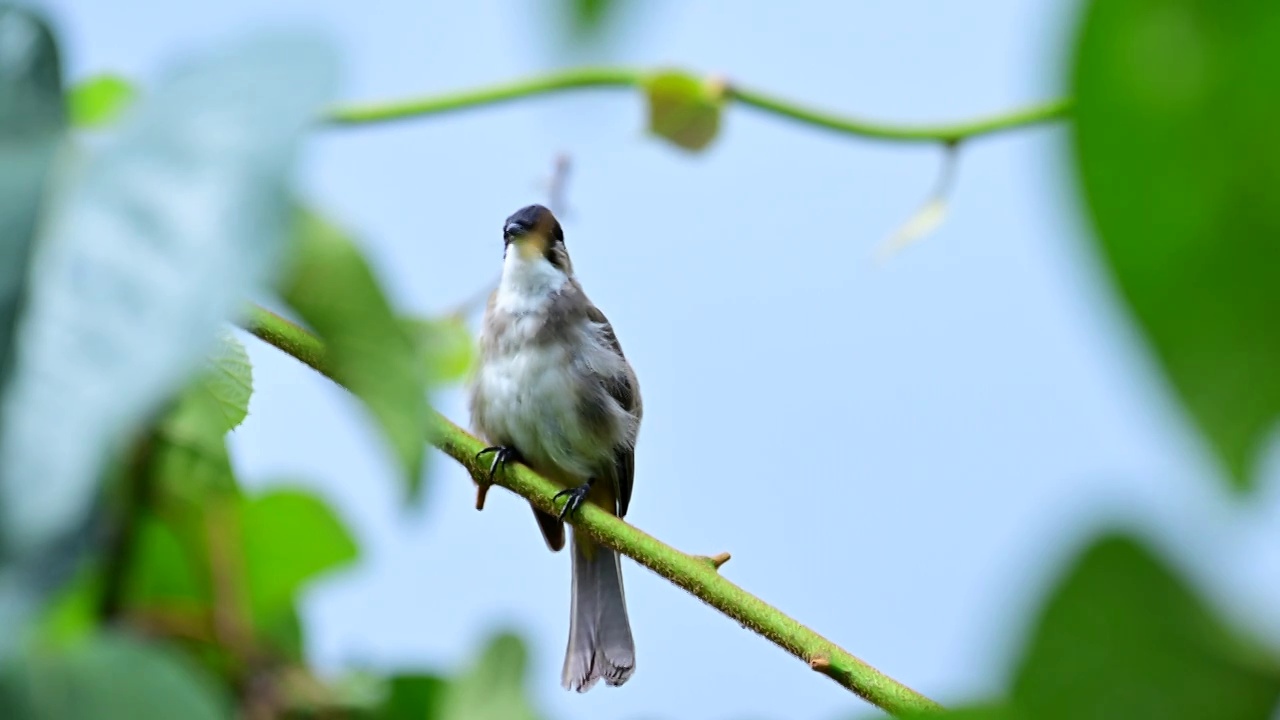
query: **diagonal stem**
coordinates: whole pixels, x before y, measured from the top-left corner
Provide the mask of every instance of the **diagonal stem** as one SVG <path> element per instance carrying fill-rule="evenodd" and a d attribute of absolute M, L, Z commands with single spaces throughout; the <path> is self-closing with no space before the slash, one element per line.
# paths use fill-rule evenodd
<path fill-rule="evenodd" d="M 683 553 L 589 503 L 568 519 L 574 526 L 682 588 L 803 661 L 871 703 L 894 715 L 941 709 L 938 704 L 884 674 L 822 636 L 723 577 L 709 559 Z M 332 379 L 326 361 L 324 344 L 307 330 L 255 305 L 242 323 L 244 329 Z M 475 456 L 485 445 L 438 413 L 433 413 L 428 441 L 465 467 L 477 482 L 487 482 L 488 466 Z M 552 498 L 560 488 L 520 464 L 507 467 L 494 481 L 528 500 L 537 508 L 554 515 L 558 510 Z"/>

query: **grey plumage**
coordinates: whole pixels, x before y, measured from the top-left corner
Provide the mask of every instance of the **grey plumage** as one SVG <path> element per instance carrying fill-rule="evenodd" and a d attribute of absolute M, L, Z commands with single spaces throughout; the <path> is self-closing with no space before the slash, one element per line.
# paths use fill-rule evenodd
<path fill-rule="evenodd" d="M 481 335 L 479 361 L 470 388 L 471 425 L 490 443 L 514 450 L 529 467 L 569 488 L 589 486 L 586 499 L 621 517 L 627 514 L 634 476 L 634 448 L 643 411 L 638 382 L 606 317 L 590 302 L 574 275 L 558 222 L 545 207 L 530 205 L 507 219 L 503 276 L 487 307 Z M 618 555 L 575 531 L 572 544 L 573 580 L 570 631 L 562 677 L 564 687 L 583 692 L 602 679 L 609 685 L 623 685 L 635 669 L 635 651 L 626 606 Z M 564 528 L 560 519 L 533 510 L 548 546 L 554 551 L 564 546 Z"/>

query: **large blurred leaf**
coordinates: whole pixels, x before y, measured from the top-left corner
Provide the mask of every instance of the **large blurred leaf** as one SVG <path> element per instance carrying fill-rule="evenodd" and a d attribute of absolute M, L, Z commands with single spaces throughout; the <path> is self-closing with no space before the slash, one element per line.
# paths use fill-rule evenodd
<path fill-rule="evenodd" d="M 227 601 L 243 599 L 255 630 L 265 644 L 290 657 L 301 657 L 301 630 L 295 610 L 295 600 L 306 583 L 357 558 L 357 545 L 336 515 L 320 499 L 298 490 L 273 490 L 261 495 L 233 499 L 226 495 L 210 496 L 198 507 L 186 502 L 163 508 L 165 518 L 143 515 L 137 531 L 135 554 L 127 587 L 127 600 L 131 609 L 206 618 L 214 605 L 211 537 L 218 536 L 223 554 L 235 553 L 222 561 L 226 575 L 221 581 Z"/>
<path fill-rule="evenodd" d="M 440 318 L 414 318 L 405 320 L 411 335 L 417 342 L 418 350 L 423 359 L 429 381 L 432 386 L 454 383 L 464 380 L 472 368 L 476 358 L 476 340 L 462 317 L 449 316 Z"/>
<path fill-rule="evenodd" d="M 192 552 L 193 542 L 202 537 L 202 529 L 197 522 L 184 537 L 174 525 L 151 513 L 142 513 L 136 522 L 133 554 L 125 581 L 125 601 L 131 606 L 150 610 L 159 608 L 169 612 L 199 612 L 209 610 L 210 580 L 205 551 Z"/>
<path fill-rule="evenodd" d="M 32 242 L 50 168 L 65 126 L 60 59 L 51 30 L 30 12 L 0 3 L 0 384 L 8 378 L 14 330 Z"/>
<path fill-rule="evenodd" d="M 473 667 L 453 680 L 440 706 L 439 720 L 537 720 L 538 714 L 533 711 L 528 700 L 525 685 L 525 671 L 527 660 L 527 651 L 519 637 L 509 633 L 501 633 L 492 638 Z"/>
<path fill-rule="evenodd" d="M 219 720 L 229 717 L 229 704 L 212 683 L 174 653 L 120 636 L 101 635 L 66 651 L 34 653 L 19 670 L 0 681 L 0 701 L 6 720 Z"/>
<path fill-rule="evenodd" d="M 115 75 L 99 75 L 76 84 L 69 93 L 68 99 L 71 121 L 75 126 L 89 128 L 106 125 L 117 119 L 121 114 L 136 98 L 136 90 L 127 80 Z"/>
<path fill-rule="evenodd" d="M 315 496 L 296 490 L 275 490 L 245 500 L 241 515 L 246 576 L 252 610 L 256 618 L 269 622 L 292 610 L 295 596 L 305 583 L 322 573 L 353 561 L 357 555 L 356 544 L 340 520 L 326 504 Z"/>
<path fill-rule="evenodd" d="M 0 529 L 8 546 L 33 557 L 74 533 L 85 519 L 104 460 L 192 374 L 202 355 L 213 346 L 219 325 L 238 311 L 245 295 L 266 284 L 283 249 L 289 214 L 287 184 L 300 136 L 333 91 L 336 64 L 329 48 L 308 35 L 279 34 L 242 42 L 178 66 L 144 99 L 106 148 L 90 158 L 60 191 L 43 242 L 33 262 L 32 295 L 20 328 L 20 342 L 0 430 Z"/>
<path fill-rule="evenodd" d="M 426 375 L 417 354 L 415 343 L 403 323 L 396 317 L 373 272 L 354 243 L 340 229 L 313 213 L 301 212 L 296 223 L 293 271 L 281 286 L 284 298 L 326 343 L 328 361 L 337 380 L 358 396 L 378 421 L 405 472 L 411 499 L 420 491 L 429 411 L 426 395 Z"/>
<path fill-rule="evenodd" d="M 1094 0 L 1088 4 L 1073 67 L 1078 120 L 1075 138 L 1080 178 L 1103 252 L 1122 292 L 1183 401 L 1224 460 L 1238 488 L 1248 488 L 1257 451 L 1280 411 L 1280 203 L 1280 9 L 1274 0 L 1211 2 L 1206 0 Z"/>
<path fill-rule="evenodd" d="M 65 124 L 59 54 L 50 30 L 37 16 L 8 4 L 0 4 L 0 394 L 4 389 L 12 370 L 17 319 L 23 305 L 28 261 L 51 167 Z M 8 547 L 0 518 L 0 628 L 0 660 L 13 650 L 20 636 L 16 629 L 35 607 L 38 588 L 30 587 L 32 573 L 39 573 L 39 567 L 18 568 L 10 565 L 14 551 Z M 15 500 L 0 493 L 0 517 L 19 508 L 8 508 Z M 0 414 L 0 428 L 13 423 Z"/>
<path fill-rule="evenodd" d="M 695 152 L 705 149 L 718 134 L 724 102 L 725 87 L 720 82 L 706 81 L 679 71 L 661 71 L 645 79 L 645 91 L 648 102 L 650 132 L 667 140 L 684 149 Z"/>
<path fill-rule="evenodd" d="M 1019 708 L 1026 717 L 1041 720 L 1089 718 L 1093 720 L 1266 720 L 1280 698 L 1280 668 L 1264 653 L 1239 641 L 1179 577 L 1136 541 L 1124 536 L 1104 536 L 1087 550 L 1052 593 L 1027 648 L 1012 689 Z"/>

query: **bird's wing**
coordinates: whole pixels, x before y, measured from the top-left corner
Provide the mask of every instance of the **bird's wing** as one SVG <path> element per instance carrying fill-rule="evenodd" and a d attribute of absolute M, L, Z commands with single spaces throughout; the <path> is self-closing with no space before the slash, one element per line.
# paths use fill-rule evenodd
<path fill-rule="evenodd" d="M 642 414 L 642 402 L 640 397 L 637 378 L 627 362 L 625 373 L 604 379 L 607 391 L 622 407 L 632 413 L 639 420 Z M 617 488 L 617 513 L 620 518 L 625 516 L 631 498 L 634 480 L 634 448 L 630 446 L 618 447 L 615 453 L 615 477 Z M 600 324 L 602 334 L 613 350 L 625 361 L 625 354 L 605 314 L 592 304 L 588 303 L 587 314 L 590 320 Z"/>

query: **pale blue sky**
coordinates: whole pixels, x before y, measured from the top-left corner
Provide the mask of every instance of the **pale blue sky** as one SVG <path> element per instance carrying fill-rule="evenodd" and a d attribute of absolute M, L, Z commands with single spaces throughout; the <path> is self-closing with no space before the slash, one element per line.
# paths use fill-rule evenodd
<path fill-rule="evenodd" d="M 501 220 L 518 206 L 545 199 L 539 187 L 558 151 L 573 155 L 567 242 L 585 288 L 611 318 L 642 380 L 646 407 L 630 521 L 685 551 L 733 553 L 726 575 L 900 680 L 944 702 L 996 691 L 1031 597 L 1102 514 L 1140 518 L 1191 563 L 1221 601 L 1258 617 L 1280 638 L 1280 498 L 1273 470 L 1257 505 L 1234 510 L 1217 486 L 1211 459 L 1156 376 L 1090 250 L 1067 169 L 1065 129 L 1041 127 L 966 146 L 947 221 L 938 233 L 881 266 L 872 261 L 873 248 L 914 209 L 934 182 L 940 156 L 935 148 L 876 143 L 816 132 L 737 108 L 711 151 L 693 158 L 643 136 L 640 99 L 608 90 L 383 127 L 326 131 L 313 146 L 304 181 L 317 201 L 356 230 L 401 308 L 430 314 L 473 294 L 499 270 Z M 479 514 L 466 476 L 439 454 L 421 511 L 405 512 L 384 448 L 349 397 L 273 349 L 251 343 L 256 389 L 249 419 L 232 439 L 236 462 L 249 485 L 299 481 L 328 497 L 360 537 L 364 563 L 319 585 L 305 603 L 311 655 L 323 668 L 455 666 L 497 625 L 513 625 L 532 643 L 531 692 L 551 719 L 756 718 L 828 720 L 860 712 L 859 700 L 634 563 L 624 567 L 638 650 L 638 673 L 625 688 L 572 696 L 557 686 L 568 616 L 568 556 L 548 554 L 522 501 L 498 490 Z M 678 64 L 817 105 L 888 120 L 956 120 L 1059 96 L 1074 2 L 773 2 L 646 2 L 596 60 L 638 65 Z M 186 4 L 149 0 L 56 0 L 73 76 L 112 70 L 146 81 L 173 54 L 270 20 L 300 19 L 329 29 L 345 50 L 347 100 L 389 99 L 510 79 L 575 60 L 554 50 L 542 6 L 508 1 L 363 3 L 310 0 Z M 438 407 L 460 422 L 466 418 L 460 394 L 448 393 Z"/>

